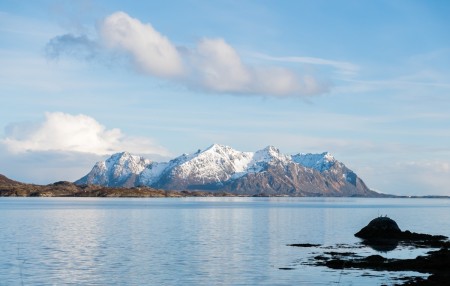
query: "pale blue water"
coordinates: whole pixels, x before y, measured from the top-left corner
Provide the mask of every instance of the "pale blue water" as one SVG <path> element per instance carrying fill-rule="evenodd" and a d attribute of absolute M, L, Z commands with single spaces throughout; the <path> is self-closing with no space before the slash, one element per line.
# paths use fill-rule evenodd
<path fill-rule="evenodd" d="M 194 198 L 174 199 L 36 198 L 0 198 L 0 285 L 364 285 L 392 284 L 393 273 L 364 271 L 334 271 L 321 267 L 306 266 L 302 263 L 313 255 L 325 251 L 318 249 L 288 247 L 293 243 L 316 243 L 328 246 L 359 243 L 353 234 L 378 215 L 387 215 L 397 221 L 401 228 L 413 231 L 450 236 L 450 199 L 379 199 L 335 198 Z M 387 257 L 403 256 L 415 256 L 417 251 L 401 249 L 381 254 Z M 368 248 L 352 250 L 367 254 L 376 252 Z M 288 266 L 294 270 L 279 270 Z"/>

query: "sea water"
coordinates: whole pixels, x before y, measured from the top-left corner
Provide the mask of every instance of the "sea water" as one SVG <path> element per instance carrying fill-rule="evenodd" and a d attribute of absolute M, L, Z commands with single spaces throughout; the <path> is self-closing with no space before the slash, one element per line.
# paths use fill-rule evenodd
<path fill-rule="evenodd" d="M 308 265 L 315 255 L 322 253 L 329 247 L 366 255 L 379 254 L 388 258 L 399 257 L 405 258 L 414 257 L 425 250 L 415 250 L 401 247 L 391 252 L 379 253 L 367 247 L 360 247 L 360 240 L 352 235 L 376 217 L 386 215 L 395 220 L 402 230 L 450 236 L 450 199 L 379 199 L 345 198 L 233 198 L 161 198 L 143 199 L 101 198 L 0 198 L 0 285 L 384 285 L 393 285 L 398 277 L 416 274 L 403 272 L 398 273 L 357 270 L 338 271 L 322 267 Z M 322 245 L 315 248 L 298 248 L 287 245 L 296 243 L 309 243 Z"/>

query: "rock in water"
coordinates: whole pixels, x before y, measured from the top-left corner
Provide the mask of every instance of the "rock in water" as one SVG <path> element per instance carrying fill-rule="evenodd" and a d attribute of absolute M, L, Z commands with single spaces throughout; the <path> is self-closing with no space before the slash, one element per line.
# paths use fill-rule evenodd
<path fill-rule="evenodd" d="M 379 217 L 374 219 L 366 226 L 356 233 L 355 236 L 364 239 L 394 239 L 402 237 L 402 232 L 395 221 L 387 217 Z"/>

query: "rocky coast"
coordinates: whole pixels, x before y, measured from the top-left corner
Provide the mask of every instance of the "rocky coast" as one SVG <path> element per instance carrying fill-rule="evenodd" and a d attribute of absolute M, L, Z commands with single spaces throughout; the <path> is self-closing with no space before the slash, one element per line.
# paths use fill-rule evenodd
<path fill-rule="evenodd" d="M 387 217 L 379 217 L 372 220 L 370 223 L 355 234 L 356 237 L 361 238 L 361 245 L 350 246 L 346 246 L 347 249 L 358 248 L 362 246 L 368 246 L 376 250 L 379 254 L 363 256 L 351 251 L 342 252 L 340 251 L 333 251 L 333 247 L 323 247 L 327 250 L 313 257 L 304 264 L 319 266 L 325 266 L 334 270 L 353 269 L 383 271 L 412 271 L 428 275 L 426 276 L 403 277 L 397 281 L 395 285 L 422 285 L 427 286 L 448 285 L 450 278 L 450 242 L 446 236 L 417 233 L 408 230 L 404 231 L 400 229 L 395 221 Z M 407 259 L 393 258 L 387 258 L 382 255 L 400 246 L 406 246 L 412 249 L 417 248 L 428 249 L 424 255 L 420 255 L 414 258 Z M 301 243 L 289 245 L 295 247 L 318 247 L 314 244 Z M 335 249 L 342 248 L 342 246 L 335 246 Z"/>

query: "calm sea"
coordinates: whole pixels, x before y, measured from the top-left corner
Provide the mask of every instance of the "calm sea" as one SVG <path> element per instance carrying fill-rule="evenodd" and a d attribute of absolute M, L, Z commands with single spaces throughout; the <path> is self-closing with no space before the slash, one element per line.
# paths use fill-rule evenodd
<path fill-rule="evenodd" d="M 313 256 L 326 251 L 323 247 L 344 244 L 343 249 L 360 241 L 352 235 L 376 216 L 387 215 L 397 221 L 401 229 L 450 236 L 450 199 L 377 199 L 343 198 L 181 198 L 160 199 L 76 198 L 0 198 L 0 285 L 237 285 L 372 285 L 393 284 L 393 278 L 412 273 L 392 273 L 357 270 L 335 271 L 326 268 L 304 265 Z M 404 248 L 381 254 L 388 258 L 415 256 L 418 251 Z M 294 243 L 308 243 L 321 244 L 322 248 L 299 248 L 287 246 Z M 359 248 L 349 250 L 366 254 L 377 253 L 369 248 Z"/>

